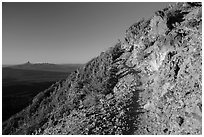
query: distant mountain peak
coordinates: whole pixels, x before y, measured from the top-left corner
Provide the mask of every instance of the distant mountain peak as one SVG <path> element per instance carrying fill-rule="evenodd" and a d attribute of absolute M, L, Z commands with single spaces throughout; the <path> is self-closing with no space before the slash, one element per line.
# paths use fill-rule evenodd
<path fill-rule="evenodd" d="M 29 61 L 28 61 L 25 63 L 20 65 L 29 65 L 33 64 Z"/>
<path fill-rule="evenodd" d="M 31 64 L 29 60 L 28 62 L 24 63 L 27 64 Z"/>

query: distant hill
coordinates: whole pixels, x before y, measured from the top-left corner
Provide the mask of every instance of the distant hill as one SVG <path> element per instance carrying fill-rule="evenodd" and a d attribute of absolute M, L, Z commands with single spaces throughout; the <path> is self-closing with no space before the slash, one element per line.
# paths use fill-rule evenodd
<path fill-rule="evenodd" d="M 2 73 L 3 85 L 10 82 L 11 81 L 21 82 L 26 81 L 38 82 L 53 81 L 55 81 L 66 78 L 72 71 L 68 72 L 58 72 L 50 71 L 34 70 L 19 69 L 15 69 L 15 67 L 9 68 L 8 69 L 7 67 L 2 69 Z"/>
<path fill-rule="evenodd" d="M 16 69 L 31 70 L 49 71 L 60 72 L 71 72 L 75 70 L 79 67 L 83 65 L 81 64 L 57 64 L 43 63 L 39 63 L 33 64 L 29 62 L 26 62 L 28 63 L 18 65 L 8 66 L 7 67 Z"/>
<path fill-rule="evenodd" d="M 57 81 L 63 80 L 70 75 L 70 73 L 77 69 L 79 65 L 66 64 L 66 65 L 44 64 L 28 64 L 27 62 L 27 64 L 8 66 L 2 68 L 2 99 L 3 105 L 2 104 L 3 114 L 3 121 L 10 117 L 12 115 L 18 112 L 28 105 L 28 104 L 36 94 L 37 94 L 53 84 Z"/>
<path fill-rule="evenodd" d="M 2 68 L 11 66 L 13 65 L 2 64 Z"/>

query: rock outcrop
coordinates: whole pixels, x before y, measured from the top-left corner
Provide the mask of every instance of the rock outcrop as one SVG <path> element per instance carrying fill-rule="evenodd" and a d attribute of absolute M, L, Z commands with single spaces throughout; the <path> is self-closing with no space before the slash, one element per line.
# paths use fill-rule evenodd
<path fill-rule="evenodd" d="M 3 124 L 3 134 L 84 134 L 82 135 L 91 134 L 109 135 L 122 134 L 149 134 L 153 135 L 160 134 L 202 134 L 202 57 L 202 7 L 201 3 L 178 3 L 157 12 L 148 20 L 144 19 L 132 25 L 126 32 L 125 41 L 117 43 L 115 47 L 111 47 L 108 51 L 101 53 L 101 55 L 95 58 L 74 72 L 64 81 L 58 82 L 36 96 L 30 105 L 19 113 L 15 115 Z"/>

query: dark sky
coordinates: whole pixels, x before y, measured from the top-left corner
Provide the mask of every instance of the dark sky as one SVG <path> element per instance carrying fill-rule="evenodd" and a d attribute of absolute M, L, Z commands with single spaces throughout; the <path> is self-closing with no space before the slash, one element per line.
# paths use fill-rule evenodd
<path fill-rule="evenodd" d="M 165 8 L 170 3 L 137 3 L 139 2 L 131 3 L 12 3 L 2 3 L 2 29 L 3 33 L 2 46 L 2 64 L 17 64 L 24 63 L 28 61 L 35 63 L 47 62 L 48 63 L 85 63 L 91 59 L 115 44 L 118 39 L 124 40 L 125 32 L 128 27 L 136 22 L 143 17 L 148 18 L 157 10 Z"/>

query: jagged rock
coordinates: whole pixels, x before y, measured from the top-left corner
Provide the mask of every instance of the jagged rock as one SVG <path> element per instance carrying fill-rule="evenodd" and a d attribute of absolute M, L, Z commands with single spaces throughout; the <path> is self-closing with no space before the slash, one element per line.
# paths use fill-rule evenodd
<path fill-rule="evenodd" d="M 159 35 L 164 35 L 164 37 L 167 30 L 168 32 L 168 26 L 167 28 L 165 17 L 164 19 L 160 16 L 154 16 L 151 20 L 150 24 L 151 30 L 149 33 L 149 36 L 153 38 L 154 39 Z"/>

